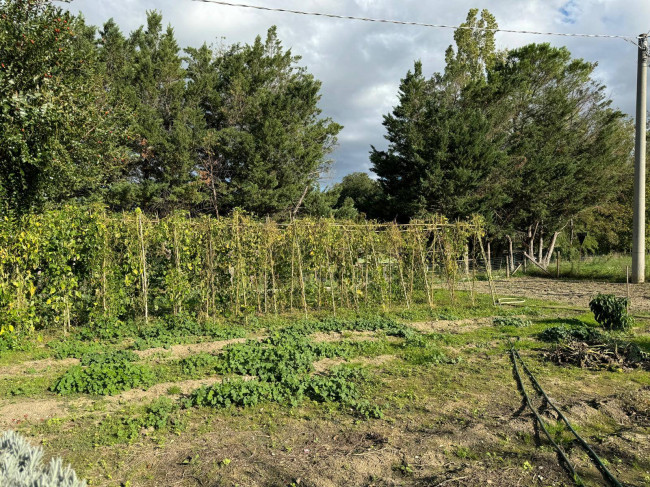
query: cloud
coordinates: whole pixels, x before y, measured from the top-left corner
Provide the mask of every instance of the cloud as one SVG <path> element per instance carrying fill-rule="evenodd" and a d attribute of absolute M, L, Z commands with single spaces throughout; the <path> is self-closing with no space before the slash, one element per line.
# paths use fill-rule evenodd
<path fill-rule="evenodd" d="M 344 125 L 339 147 L 332 156 L 335 160 L 331 173 L 323 179 L 325 184 L 337 181 L 349 172 L 368 170 L 370 146 L 385 147 L 382 116 L 394 107 L 399 83 L 416 59 L 422 60 L 425 73 L 431 74 L 444 68 L 444 51 L 453 41 L 453 30 L 358 22 L 249 10 L 187 0 L 75 0 L 65 7 L 75 12 L 82 11 L 88 22 L 98 26 L 112 16 L 126 33 L 145 23 L 147 10 L 159 10 L 174 28 L 180 45 L 187 46 L 216 43 L 252 42 L 257 35 L 264 35 L 270 25 L 276 25 L 284 45 L 303 58 L 301 63 L 323 82 L 321 106 L 323 114 Z M 490 0 L 484 3 L 503 28 L 548 31 L 636 35 L 650 29 L 650 2 L 638 0 Z M 597 63 L 596 77 L 606 84 L 615 105 L 630 115 L 634 112 L 637 55 L 634 46 L 619 40 L 535 36 L 500 33 L 497 38 L 498 49 L 510 49 L 532 42 L 549 42 L 556 46 L 566 45 L 575 56 Z M 359 16 L 456 25 L 464 21 L 468 10 L 476 5 L 468 1 L 372 0 L 246 0 L 258 5 Z"/>

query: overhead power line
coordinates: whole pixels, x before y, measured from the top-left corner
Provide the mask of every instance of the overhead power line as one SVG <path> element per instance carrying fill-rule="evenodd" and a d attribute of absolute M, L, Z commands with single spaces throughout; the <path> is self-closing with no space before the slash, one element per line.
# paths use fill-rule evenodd
<path fill-rule="evenodd" d="M 317 16 L 338 19 L 413 26 L 433 28 L 454 29 L 460 29 L 521 34 L 538 35 L 589 38 L 620 39 L 630 42 L 637 45 L 638 36 L 599 34 L 569 33 L 550 32 L 480 27 L 427 23 L 362 17 L 331 14 L 327 13 L 303 11 L 289 9 L 237 3 L 218 0 L 192 0 L 199 2 L 216 4 L 226 6 L 276 12 L 288 13 L 309 16 Z"/>

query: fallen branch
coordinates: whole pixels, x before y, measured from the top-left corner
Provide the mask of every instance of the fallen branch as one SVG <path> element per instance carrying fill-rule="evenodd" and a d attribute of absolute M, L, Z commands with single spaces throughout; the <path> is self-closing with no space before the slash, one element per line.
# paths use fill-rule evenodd
<path fill-rule="evenodd" d="M 524 251 L 523 255 L 536 266 L 542 270 L 544 272 L 549 275 L 550 275 L 549 271 L 545 268 L 533 258 L 530 256 L 525 252 Z"/>

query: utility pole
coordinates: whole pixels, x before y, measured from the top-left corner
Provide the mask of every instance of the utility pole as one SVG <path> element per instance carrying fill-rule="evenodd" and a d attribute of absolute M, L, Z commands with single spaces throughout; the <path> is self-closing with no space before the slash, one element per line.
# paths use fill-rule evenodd
<path fill-rule="evenodd" d="M 634 195 L 633 247 L 632 256 L 632 283 L 643 283 L 645 279 L 645 213 L 646 147 L 647 77 L 648 59 L 648 41 L 647 34 L 640 34 L 638 44 L 638 61 L 637 84 L 636 115 L 635 166 Z"/>

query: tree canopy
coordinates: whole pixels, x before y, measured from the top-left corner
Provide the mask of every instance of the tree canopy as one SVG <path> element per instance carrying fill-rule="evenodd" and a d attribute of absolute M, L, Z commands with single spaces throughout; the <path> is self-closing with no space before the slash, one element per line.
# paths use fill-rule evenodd
<path fill-rule="evenodd" d="M 264 216 L 292 210 L 305 190 L 313 185 L 325 168 L 341 127 L 330 119 L 320 117 L 320 82 L 299 65 L 300 58 L 281 46 L 275 27 L 269 30 L 264 41 L 260 36 L 251 44 L 235 45 L 216 51 L 207 46 L 181 49 L 171 26 L 165 27 L 162 16 L 154 11 L 147 13 L 147 24 L 125 36 L 111 19 L 100 30 L 85 25 L 84 21 L 43 0 L 5 0 L 0 3 L 0 131 L 0 191 L 6 211 L 28 211 L 69 200 L 102 201 L 117 210 L 138 208 L 163 215 L 177 209 L 224 214 L 236 207 Z"/>
<path fill-rule="evenodd" d="M 455 36 L 457 47 L 447 49 L 446 70 L 426 79 L 419 61 L 400 83 L 399 104 L 384 119 L 388 150 L 372 149 L 371 161 L 393 217 L 404 221 L 424 213 L 439 212 L 451 218 L 466 218 L 475 213 L 485 216 L 492 234 L 525 234 L 533 227 L 548 234 L 557 232 L 572 219 L 591 214 L 598 208 L 617 209 L 628 182 L 631 169 L 632 132 L 629 122 L 621 112 L 612 108 L 603 84 L 593 78 L 595 64 L 573 58 L 567 49 L 546 44 L 531 44 L 506 52 L 496 52 L 492 31 L 458 30 Z M 471 10 L 464 26 L 496 26 L 493 17 L 484 10 L 477 21 L 478 10 Z"/>

